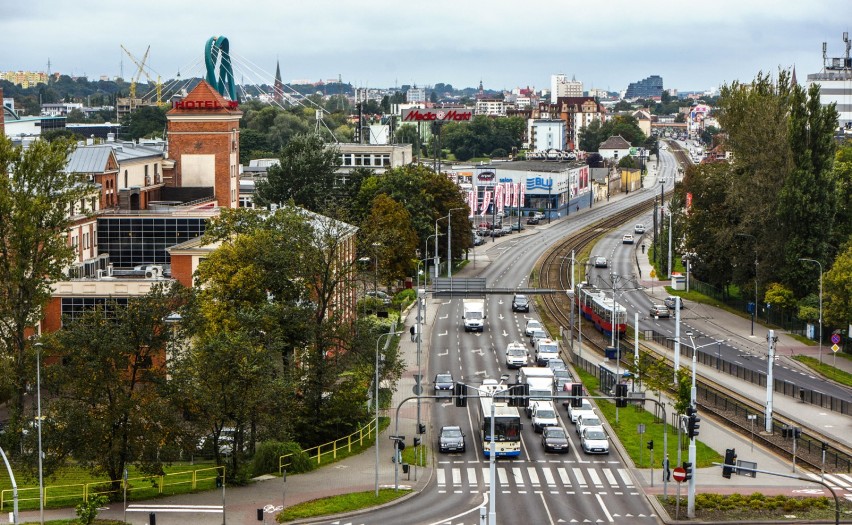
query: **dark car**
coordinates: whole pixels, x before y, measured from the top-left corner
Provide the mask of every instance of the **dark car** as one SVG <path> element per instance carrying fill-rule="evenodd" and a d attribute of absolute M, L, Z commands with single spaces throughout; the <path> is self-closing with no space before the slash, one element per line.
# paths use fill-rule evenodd
<path fill-rule="evenodd" d="M 434 381 L 435 394 L 438 395 L 440 392 L 445 391 L 452 393 L 454 386 L 454 380 L 451 374 L 449 372 L 445 373 L 440 373 L 436 374 Z"/>
<path fill-rule="evenodd" d="M 440 452 L 465 452 L 465 436 L 460 427 L 458 426 L 445 426 L 441 428 L 439 438 L 439 448 Z"/>
<path fill-rule="evenodd" d="M 551 452 L 566 453 L 570 450 L 567 436 L 563 428 L 558 426 L 551 426 L 549 427 L 545 427 L 542 432 L 542 444 L 545 452 Z"/>
<path fill-rule="evenodd" d="M 539 224 L 540 220 L 538 217 L 532 216 L 527 219 L 527 224 L 531 225 L 535 225 Z"/>
<path fill-rule="evenodd" d="M 527 296 L 517 294 L 513 296 L 512 307 L 512 312 L 529 312 L 530 309 L 529 304 L 529 300 Z"/>

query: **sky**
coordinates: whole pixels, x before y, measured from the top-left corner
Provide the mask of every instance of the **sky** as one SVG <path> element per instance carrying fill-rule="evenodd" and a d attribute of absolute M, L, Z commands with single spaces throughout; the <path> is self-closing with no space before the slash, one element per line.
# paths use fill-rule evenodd
<path fill-rule="evenodd" d="M 736 81 L 751 81 L 759 71 L 771 72 L 795 66 L 799 82 L 822 69 L 822 42 L 828 42 L 828 57 L 844 56 L 843 31 L 852 31 L 852 2 L 848 0 L 715 0 L 709 3 L 677 0 L 609 0 L 605 2 L 566 0 L 511 1 L 505 0 L 431 0 L 426 2 L 323 0 L 300 1 L 262 0 L 189 2 L 182 0 L 129 3 L 110 0 L 38 0 L 0 3 L 0 30 L 3 52 L 0 56 L 0 70 L 46 71 L 49 59 L 51 71 L 93 79 L 120 76 L 122 60 L 125 79 L 133 76 L 137 68 L 120 48 L 122 44 L 140 59 L 150 44 L 148 63 L 151 76 L 203 76 L 203 46 L 212 35 L 228 37 L 236 81 L 245 84 L 272 83 L 277 59 L 285 82 L 304 79 L 315 81 L 339 78 L 358 87 L 430 86 L 443 81 L 457 88 L 478 86 L 481 80 L 486 89 L 549 88 L 551 75 L 563 73 L 582 82 L 585 89 L 625 90 L 628 84 L 655 74 L 663 77 L 664 87 L 687 91 L 703 91 Z"/>

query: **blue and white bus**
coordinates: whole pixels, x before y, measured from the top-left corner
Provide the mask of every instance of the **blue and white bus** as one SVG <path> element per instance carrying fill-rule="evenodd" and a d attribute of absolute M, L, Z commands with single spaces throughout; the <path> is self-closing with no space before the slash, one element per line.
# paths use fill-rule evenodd
<path fill-rule="evenodd" d="M 479 411 L 481 428 L 480 432 L 484 458 L 490 458 L 491 436 L 491 418 L 492 402 L 495 415 L 494 427 L 495 433 L 495 446 L 496 456 L 519 456 L 521 447 L 521 419 L 517 407 L 510 407 L 499 396 L 495 404 L 492 397 L 480 395 Z"/>

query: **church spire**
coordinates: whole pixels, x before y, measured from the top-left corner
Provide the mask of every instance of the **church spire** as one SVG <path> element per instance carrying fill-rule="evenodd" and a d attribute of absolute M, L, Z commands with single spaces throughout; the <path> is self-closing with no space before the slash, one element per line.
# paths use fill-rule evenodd
<path fill-rule="evenodd" d="M 276 64 L 276 71 L 273 92 L 273 99 L 278 103 L 283 103 L 283 84 L 281 78 L 280 63 L 277 59 Z"/>

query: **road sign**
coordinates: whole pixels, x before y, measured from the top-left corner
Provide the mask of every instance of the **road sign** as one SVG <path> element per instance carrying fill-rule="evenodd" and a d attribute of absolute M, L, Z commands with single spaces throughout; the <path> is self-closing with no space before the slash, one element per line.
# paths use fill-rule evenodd
<path fill-rule="evenodd" d="M 676 468 L 672 470 L 672 477 L 675 481 L 679 483 L 684 481 L 686 477 L 686 472 L 684 468 L 680 467 L 676 467 Z"/>
<path fill-rule="evenodd" d="M 840 335 L 838 334 L 832 334 L 831 338 L 831 342 L 836 345 L 840 343 L 841 339 Z"/>
<path fill-rule="evenodd" d="M 831 346 L 831 350 L 835 353 L 837 353 L 840 349 L 840 347 L 836 344 L 835 344 Z"/>

